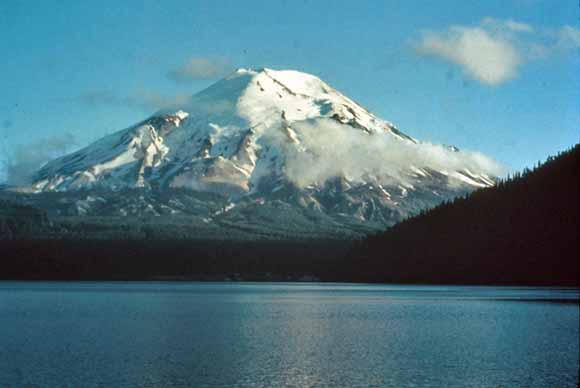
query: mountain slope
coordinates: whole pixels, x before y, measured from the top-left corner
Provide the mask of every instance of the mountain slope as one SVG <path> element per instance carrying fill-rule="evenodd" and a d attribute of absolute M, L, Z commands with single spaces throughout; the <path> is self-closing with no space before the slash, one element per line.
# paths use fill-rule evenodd
<path fill-rule="evenodd" d="M 478 191 L 466 198 L 458 199 L 403 222 L 383 232 L 366 238 L 352 251 L 346 267 L 349 278 L 354 275 L 358 280 L 392 282 L 467 283 L 471 284 L 484 283 L 564 284 L 579 285 L 579 218 L 578 212 L 580 153 L 580 146 L 576 145 L 573 149 L 550 159 L 541 167 L 516 175 L 514 179 L 499 184 L 495 187 Z"/>
<path fill-rule="evenodd" d="M 47 163 L 35 176 L 30 189 L 37 193 L 87 191 L 85 202 L 94 190 L 121 190 L 138 188 L 169 193 L 176 189 L 217 194 L 225 198 L 222 213 L 233 214 L 280 201 L 292 207 L 325 214 L 339 223 L 346 219 L 381 225 L 390 225 L 418 211 L 478 188 L 492 186 L 501 168 L 481 154 L 460 151 L 456 148 L 423 143 L 403 133 L 392 124 L 377 117 L 315 76 L 295 71 L 253 70 L 240 69 L 231 75 L 191 97 L 188 102 L 162 110 L 141 123 L 110 135 L 78 151 Z M 99 214 L 106 208 L 110 215 L 123 215 L 138 207 L 111 203 L 108 207 L 81 206 L 84 215 Z M 64 201 L 52 211 L 64 213 L 75 210 Z M 184 209 L 169 203 L 162 203 L 172 213 L 183 213 Z M 103 200 L 114 202 L 118 195 L 104 195 Z"/>

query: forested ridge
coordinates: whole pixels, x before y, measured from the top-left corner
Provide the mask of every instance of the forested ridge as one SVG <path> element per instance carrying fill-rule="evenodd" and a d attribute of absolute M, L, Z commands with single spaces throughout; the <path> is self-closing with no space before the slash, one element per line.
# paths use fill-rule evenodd
<path fill-rule="evenodd" d="M 579 229 L 578 215 L 580 146 L 576 146 L 531 169 L 527 169 L 499 182 L 496 186 L 477 191 L 465 197 L 458 198 L 406 220 L 382 232 L 371 235 L 356 244 L 341 267 L 350 279 L 360 281 L 383 282 L 492 284 L 562 284 L 579 285 L 578 235 Z"/>

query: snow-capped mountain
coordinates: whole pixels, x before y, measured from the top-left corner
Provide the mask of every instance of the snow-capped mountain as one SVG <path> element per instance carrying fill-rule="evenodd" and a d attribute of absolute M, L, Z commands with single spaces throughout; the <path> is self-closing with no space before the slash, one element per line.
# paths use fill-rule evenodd
<path fill-rule="evenodd" d="M 107 189 L 116 192 L 123 189 L 144 188 L 154 190 L 188 189 L 192 191 L 218 194 L 226 198 L 227 205 L 218 216 L 249 205 L 256 206 L 280 202 L 339 218 L 344 217 L 390 224 L 421 209 L 476 188 L 493 185 L 497 171 L 493 162 L 479 154 L 462 152 L 455 148 L 423 143 L 403 133 L 392 124 L 377 117 L 315 76 L 295 71 L 254 70 L 241 69 L 195 95 L 185 104 L 161 110 L 139 124 L 112 134 L 78 151 L 50 162 L 41 168 L 35 176 L 32 188 L 35 192 L 66 192 Z M 187 212 L 178 205 L 173 211 Z M 162 205 L 171 208 L 168 201 Z"/>

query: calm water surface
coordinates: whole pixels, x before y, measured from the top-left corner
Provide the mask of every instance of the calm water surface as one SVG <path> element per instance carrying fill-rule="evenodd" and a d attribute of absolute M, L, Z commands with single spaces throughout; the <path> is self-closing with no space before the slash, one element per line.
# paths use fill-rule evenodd
<path fill-rule="evenodd" d="M 377 387 L 577 387 L 579 366 L 579 314 L 577 289 L 386 286 L 332 284 L 142 283 L 44 283 L 0 282 L 0 387 Z"/>

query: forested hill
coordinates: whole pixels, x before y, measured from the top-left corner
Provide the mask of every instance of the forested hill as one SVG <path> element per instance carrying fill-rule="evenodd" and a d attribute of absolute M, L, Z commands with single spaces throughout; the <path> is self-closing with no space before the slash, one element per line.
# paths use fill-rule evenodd
<path fill-rule="evenodd" d="M 25 236 L 29 236 L 42 230 L 48 223 L 48 219 L 45 211 L 40 210 L 30 206 L 15 203 L 0 199 L 0 240 L 18 238 Z"/>
<path fill-rule="evenodd" d="M 389 282 L 436 283 L 579 285 L 579 223 L 578 218 L 580 145 L 571 149 L 547 160 L 544 164 L 518 174 L 494 187 L 481 190 L 437 207 L 405 221 L 383 232 L 368 237 L 355 246 L 346 261 L 346 272 L 351 280 Z"/>

